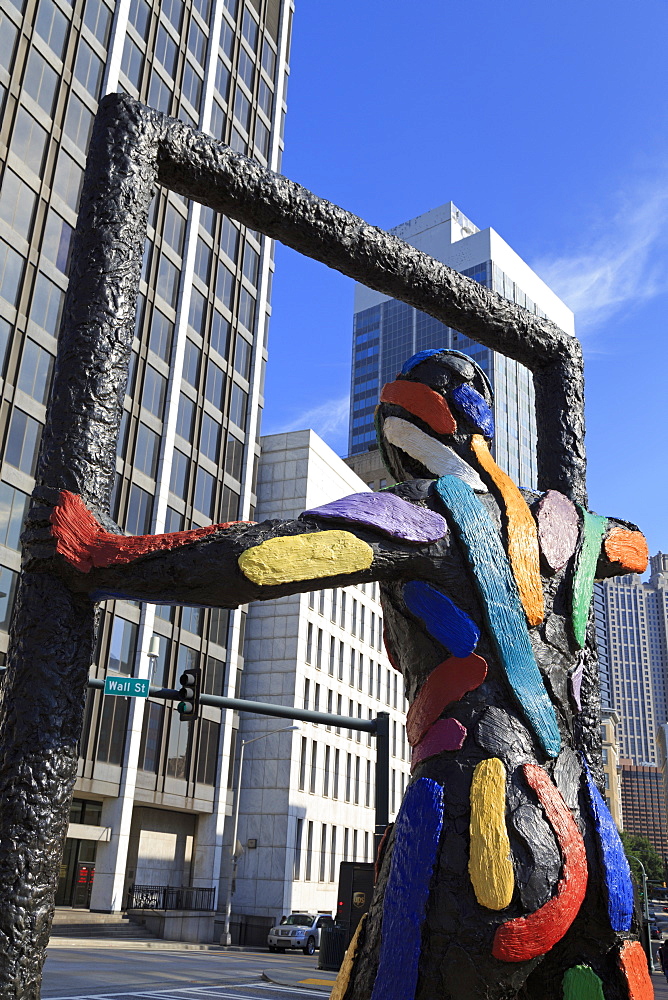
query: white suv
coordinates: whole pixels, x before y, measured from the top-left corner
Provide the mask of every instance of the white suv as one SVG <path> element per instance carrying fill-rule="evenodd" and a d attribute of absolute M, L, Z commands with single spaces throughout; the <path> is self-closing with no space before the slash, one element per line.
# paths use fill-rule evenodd
<path fill-rule="evenodd" d="M 268 947 L 271 952 L 285 952 L 286 948 L 294 949 L 301 948 L 305 955 L 313 955 L 315 951 L 320 945 L 321 927 L 326 926 L 333 926 L 334 922 L 331 916 L 321 914 L 315 915 L 299 913 L 293 913 L 286 918 L 285 922 L 277 926 L 272 927 L 268 936 Z"/>

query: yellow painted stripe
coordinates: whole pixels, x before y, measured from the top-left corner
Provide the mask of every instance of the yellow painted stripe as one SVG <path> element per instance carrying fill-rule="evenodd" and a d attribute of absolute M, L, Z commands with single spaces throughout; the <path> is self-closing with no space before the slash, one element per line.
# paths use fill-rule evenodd
<path fill-rule="evenodd" d="M 306 979 L 298 981 L 299 984 L 325 985 L 331 985 L 335 980 L 313 979 Z"/>
<path fill-rule="evenodd" d="M 238 559 L 239 568 L 247 578 L 258 585 L 274 586 L 284 583 L 350 574 L 370 567 L 373 560 L 373 550 L 368 544 L 349 532 L 340 530 L 329 530 L 320 532 L 273 538 L 243 552 Z"/>
<path fill-rule="evenodd" d="M 480 464 L 498 489 L 504 503 L 507 522 L 508 555 L 523 606 L 530 626 L 535 626 L 541 623 L 544 617 L 544 602 L 540 570 L 540 554 L 536 524 L 526 501 L 513 481 L 496 464 L 482 435 L 472 435 L 471 447 Z"/>
<path fill-rule="evenodd" d="M 506 776 L 503 762 L 495 757 L 480 762 L 475 769 L 472 781 L 470 796 L 471 811 L 469 873 L 478 903 L 492 910 L 500 910 L 510 905 L 514 887 L 514 874 L 510 854 L 510 846 L 505 823 L 505 797 Z"/>
<path fill-rule="evenodd" d="M 366 912 L 361 918 L 358 924 L 344 957 L 332 991 L 330 995 L 330 1000 L 343 1000 L 349 984 L 362 930 L 367 916 Z"/>

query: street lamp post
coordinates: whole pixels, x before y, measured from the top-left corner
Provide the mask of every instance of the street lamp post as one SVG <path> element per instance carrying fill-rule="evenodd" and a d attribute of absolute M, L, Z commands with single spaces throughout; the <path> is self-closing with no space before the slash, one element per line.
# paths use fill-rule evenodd
<path fill-rule="evenodd" d="M 229 945 L 231 941 L 230 926 L 233 889 L 236 879 L 238 859 L 237 840 L 242 772 L 245 746 L 251 743 L 278 733 L 298 730 L 299 726 L 291 726 L 268 732 L 254 738 L 241 741 L 238 770 L 234 798 L 234 814 L 232 840 L 232 868 L 227 885 L 224 930 L 221 939 L 221 944 Z"/>
<path fill-rule="evenodd" d="M 647 932 L 647 940 L 648 944 L 647 951 L 647 955 L 650 971 L 653 971 L 654 966 L 652 957 L 651 944 L 650 916 L 649 911 L 648 888 L 647 875 L 644 865 L 637 856 L 632 855 L 628 855 L 629 858 L 635 860 L 641 869 L 643 884 L 643 902 L 644 916 Z"/>

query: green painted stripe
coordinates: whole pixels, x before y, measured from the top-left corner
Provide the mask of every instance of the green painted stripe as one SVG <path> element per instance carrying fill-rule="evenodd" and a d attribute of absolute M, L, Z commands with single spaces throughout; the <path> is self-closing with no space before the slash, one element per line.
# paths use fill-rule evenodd
<path fill-rule="evenodd" d="M 572 621 L 575 638 L 580 648 L 584 647 L 590 606 L 592 598 L 596 567 L 600 555 L 602 538 L 608 524 L 607 518 L 591 514 L 580 506 L 583 519 L 580 550 L 577 559 L 577 566 L 574 577 L 572 591 Z"/>
<path fill-rule="evenodd" d="M 563 980 L 563 1000 L 605 1000 L 601 979 L 587 966 L 578 965 L 566 971 Z"/>

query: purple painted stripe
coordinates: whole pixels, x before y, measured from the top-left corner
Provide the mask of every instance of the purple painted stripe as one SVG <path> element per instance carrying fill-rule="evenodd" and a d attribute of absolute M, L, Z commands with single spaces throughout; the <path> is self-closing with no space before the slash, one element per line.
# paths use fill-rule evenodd
<path fill-rule="evenodd" d="M 444 751 L 455 751 L 461 749 L 467 734 L 467 729 L 455 718 L 438 719 L 429 729 L 423 738 L 413 749 L 411 761 L 411 772 L 421 762 Z"/>
<path fill-rule="evenodd" d="M 391 537 L 418 543 L 426 543 L 435 541 L 444 537 L 448 530 L 446 521 L 440 514 L 412 504 L 390 493 L 361 493 L 348 496 L 327 504 L 305 511 L 300 517 L 352 522 L 372 527 Z"/>

